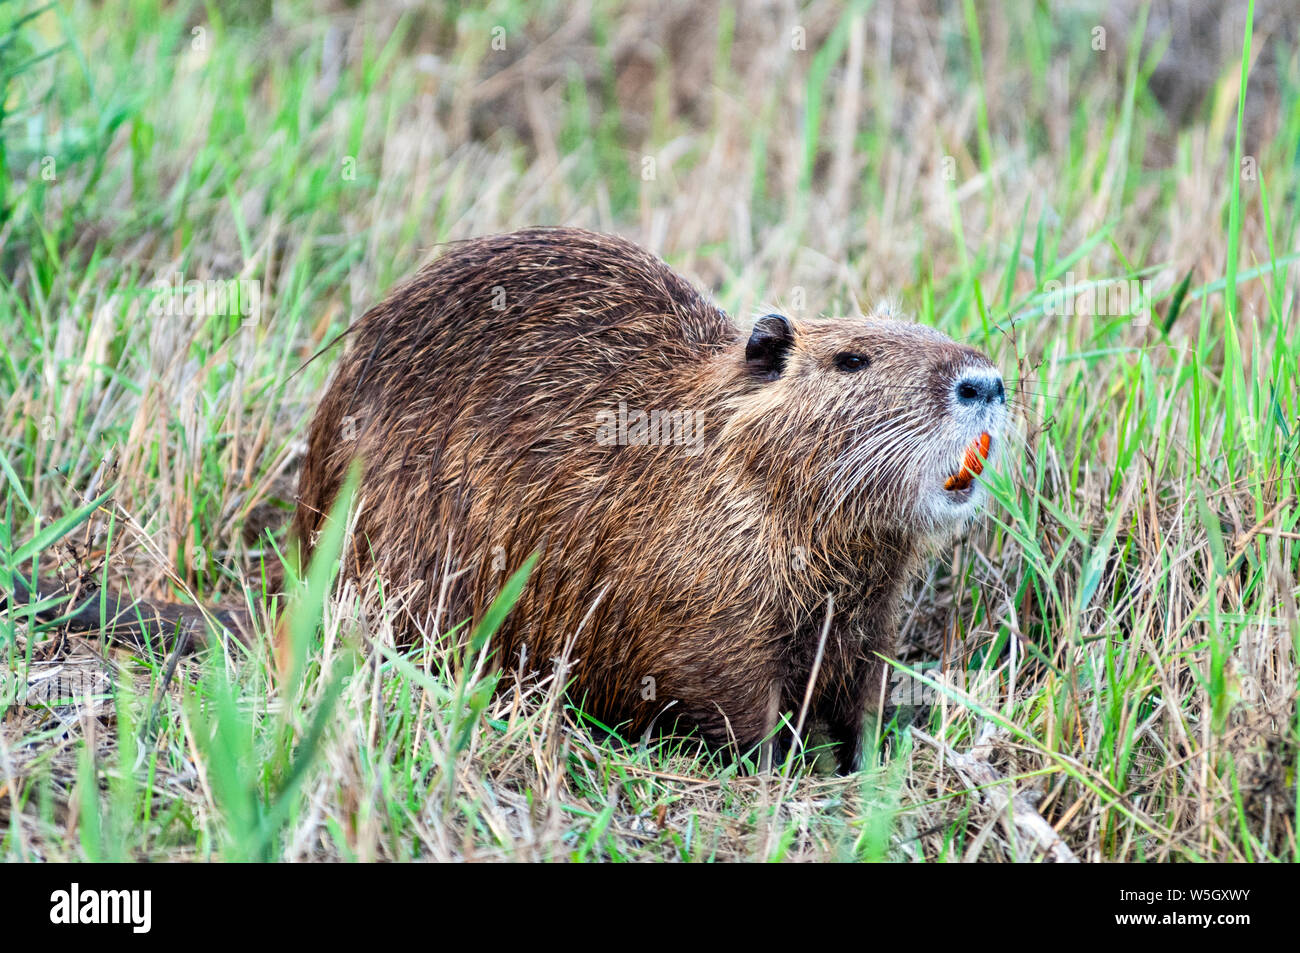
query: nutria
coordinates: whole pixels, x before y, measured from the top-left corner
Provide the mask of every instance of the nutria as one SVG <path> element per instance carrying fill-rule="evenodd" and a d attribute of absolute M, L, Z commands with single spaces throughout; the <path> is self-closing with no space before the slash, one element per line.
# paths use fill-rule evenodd
<path fill-rule="evenodd" d="M 625 240 L 570 228 L 536 228 L 455 244 L 348 329 L 352 342 L 314 416 L 291 533 L 308 554 L 353 460 L 363 463 L 347 574 L 383 580 L 388 596 L 400 595 L 399 630 L 410 641 L 481 616 L 506 579 L 534 553 L 539 556 L 522 596 L 493 639 L 499 664 L 533 671 L 568 653 L 572 695 L 594 719 L 636 734 L 657 722 L 695 727 L 708 741 L 749 750 L 774 734 L 780 713 L 805 713 L 838 743 L 841 764 L 852 765 L 884 670 L 878 654 L 893 649 L 901 591 L 930 541 L 949 535 L 974 513 L 984 490 L 974 477 L 998 450 L 1006 412 L 1002 377 L 982 354 L 924 326 L 873 318 L 796 320 L 772 313 L 745 331 L 655 256 Z"/>

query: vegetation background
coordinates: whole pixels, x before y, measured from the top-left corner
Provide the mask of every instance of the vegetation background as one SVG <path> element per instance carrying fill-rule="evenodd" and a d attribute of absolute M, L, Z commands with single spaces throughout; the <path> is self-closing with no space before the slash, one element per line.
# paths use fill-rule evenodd
<path fill-rule="evenodd" d="M 918 702 L 890 711 L 874 765 L 851 777 L 827 777 L 798 757 L 771 775 L 721 761 L 688 740 L 605 740 L 551 683 L 502 685 L 490 662 L 439 646 L 393 651 L 388 630 L 318 572 L 295 589 L 294 624 L 317 634 L 298 680 L 273 687 L 267 654 L 142 658 L 5 615 L 0 622 L 0 858 L 13 859 L 526 859 L 1289 860 L 1297 858 L 1297 441 L 1296 245 L 1300 150 L 1300 21 L 1294 2 L 726 2 L 161 3 L 156 0 L 4 0 L 0 15 L 0 589 L 15 571 L 89 572 L 143 595 L 261 603 L 256 580 L 283 536 L 310 413 L 338 352 L 306 360 L 446 241 L 546 222 L 618 232 L 651 247 L 741 318 L 761 308 L 852 314 L 882 299 L 994 355 L 1012 386 L 1020 436 L 979 526 L 935 557 L 909 597 L 902 658 Z M 260 311 L 154 315 L 158 281 L 256 280 Z M 1064 312 L 1051 284 L 1118 281 L 1137 281 L 1148 299 Z"/>

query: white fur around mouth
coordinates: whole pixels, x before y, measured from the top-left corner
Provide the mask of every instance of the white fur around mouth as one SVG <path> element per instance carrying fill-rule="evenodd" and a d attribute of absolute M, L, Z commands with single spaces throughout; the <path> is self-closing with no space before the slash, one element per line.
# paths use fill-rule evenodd
<path fill-rule="evenodd" d="M 934 494 L 935 502 L 931 504 L 936 517 L 944 520 L 959 519 L 966 514 L 977 510 L 984 496 L 984 491 L 978 483 L 974 483 L 965 489 L 957 490 L 940 490 Z"/>
<path fill-rule="evenodd" d="M 928 524 L 931 538 L 942 539 L 961 526 L 979 510 L 988 494 L 980 482 L 973 482 L 969 487 L 959 490 L 943 490 L 944 477 L 936 476 L 921 505 L 921 510 Z"/>
<path fill-rule="evenodd" d="M 971 485 L 961 489 L 944 489 L 943 494 L 944 498 L 951 502 L 960 504 L 968 501 L 975 495 L 977 488 L 973 482 Z"/>

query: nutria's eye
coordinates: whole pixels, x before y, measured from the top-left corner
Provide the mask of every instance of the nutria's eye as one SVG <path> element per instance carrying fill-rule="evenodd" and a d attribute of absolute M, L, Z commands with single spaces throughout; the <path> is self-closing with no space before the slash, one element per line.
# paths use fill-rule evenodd
<path fill-rule="evenodd" d="M 837 355 L 834 360 L 835 366 L 840 370 L 846 372 L 853 372 L 861 370 L 869 366 L 871 360 L 865 355 L 845 352 Z"/>

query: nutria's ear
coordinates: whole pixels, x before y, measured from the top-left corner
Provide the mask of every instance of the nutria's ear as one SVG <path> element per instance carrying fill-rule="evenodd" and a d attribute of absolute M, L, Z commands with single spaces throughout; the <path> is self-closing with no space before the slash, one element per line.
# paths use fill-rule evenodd
<path fill-rule="evenodd" d="M 794 342 L 793 329 L 788 319 L 780 314 L 769 314 L 757 320 L 746 346 L 745 356 L 747 369 L 752 374 L 766 380 L 776 380 L 784 370 L 788 353 Z"/>

